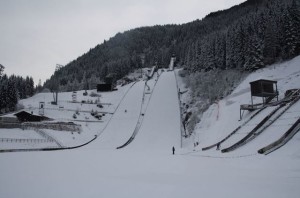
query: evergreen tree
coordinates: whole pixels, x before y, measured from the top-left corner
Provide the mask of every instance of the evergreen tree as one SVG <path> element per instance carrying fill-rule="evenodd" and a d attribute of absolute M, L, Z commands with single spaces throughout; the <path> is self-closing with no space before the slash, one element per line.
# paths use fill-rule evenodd
<path fill-rule="evenodd" d="M 96 76 L 95 74 L 92 74 L 91 78 L 89 80 L 89 89 L 96 89 L 98 83 L 100 83 L 100 81 Z"/>
<path fill-rule="evenodd" d="M 7 112 L 15 110 L 15 107 L 19 99 L 22 99 L 27 97 L 28 96 L 32 96 L 34 93 L 34 85 L 33 78 L 31 77 L 26 77 L 26 79 L 23 78 L 19 76 L 11 75 L 9 78 L 5 73 L 4 75 L 0 77 L 0 112 Z"/>
<path fill-rule="evenodd" d="M 0 64 L 0 78 L 2 75 L 4 70 L 4 66 Z"/>
<path fill-rule="evenodd" d="M 0 112 L 2 112 L 2 109 L 5 113 L 5 109 L 7 105 L 7 99 L 6 95 L 7 97 L 8 86 L 7 88 L 8 83 L 8 79 L 6 75 L 5 74 L 1 77 L 0 78 Z"/>
<path fill-rule="evenodd" d="M 268 20 L 270 24 L 268 25 L 266 25 L 265 36 L 264 49 L 263 47 L 264 63 L 267 64 L 272 64 L 277 58 L 279 54 L 278 55 L 278 50 L 280 47 L 280 43 L 277 35 L 275 34 L 279 31 L 277 27 L 276 22 L 272 19 L 272 15 L 267 16 L 270 17 Z"/>
<path fill-rule="evenodd" d="M 300 5 L 299 1 L 293 0 L 291 6 L 287 9 L 289 12 L 289 16 L 290 20 L 289 23 L 290 31 L 290 35 L 291 55 L 294 56 L 298 55 L 300 52 Z"/>
<path fill-rule="evenodd" d="M 37 93 L 41 92 L 42 90 L 42 86 L 41 79 L 39 79 L 39 82 L 35 89 Z"/>
<path fill-rule="evenodd" d="M 7 102 L 6 102 L 8 110 L 10 111 L 14 111 L 15 109 L 15 107 L 18 101 L 18 97 L 17 92 L 15 79 L 13 78 L 12 78 L 8 80 L 7 89 L 8 89 L 7 92 L 6 98 Z"/>
<path fill-rule="evenodd" d="M 262 41 L 259 37 L 258 35 L 254 35 L 251 40 L 251 45 L 248 47 L 250 47 L 248 51 L 249 55 L 248 54 L 247 59 L 244 65 L 244 69 L 250 71 L 256 70 L 262 68 L 264 65 L 263 59 L 264 60 L 263 56 L 262 47 Z"/>

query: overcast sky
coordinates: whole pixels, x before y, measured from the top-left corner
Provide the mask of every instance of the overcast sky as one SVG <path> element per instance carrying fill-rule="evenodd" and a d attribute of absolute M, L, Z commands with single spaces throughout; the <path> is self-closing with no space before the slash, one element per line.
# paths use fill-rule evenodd
<path fill-rule="evenodd" d="M 203 18 L 206 15 L 213 11 L 226 9 L 245 1 L 245 0 L 15 0 L 14 0 L 0 0 L 0 62 L 5 68 L 5 72 L 9 75 L 14 74 L 24 76 L 28 75 L 33 77 L 37 85 L 40 78 L 43 82 L 53 74 L 56 64 L 60 64 L 65 65 L 87 51 L 118 33 L 137 27 L 144 26 L 171 24 L 180 24 Z"/>

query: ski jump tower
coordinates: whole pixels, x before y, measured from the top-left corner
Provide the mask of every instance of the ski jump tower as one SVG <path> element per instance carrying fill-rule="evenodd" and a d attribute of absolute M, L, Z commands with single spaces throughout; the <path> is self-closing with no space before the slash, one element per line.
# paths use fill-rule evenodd
<path fill-rule="evenodd" d="M 173 71 L 174 69 L 174 63 L 176 60 L 176 59 L 175 55 L 172 55 L 169 66 L 169 70 Z"/>

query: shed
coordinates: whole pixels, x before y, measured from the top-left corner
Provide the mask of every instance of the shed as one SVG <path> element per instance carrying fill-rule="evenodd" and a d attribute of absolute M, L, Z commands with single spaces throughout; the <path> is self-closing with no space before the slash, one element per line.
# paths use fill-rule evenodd
<path fill-rule="evenodd" d="M 103 92 L 112 91 L 113 89 L 113 88 L 112 84 L 97 84 L 97 92 Z"/>
<path fill-rule="evenodd" d="M 250 82 L 251 94 L 251 104 L 244 104 L 240 105 L 240 119 L 242 119 L 242 117 L 244 110 L 251 111 L 262 108 L 268 103 L 270 102 L 276 97 L 278 102 L 278 94 L 277 85 L 277 81 L 268 80 L 264 79 L 260 79 L 252 82 Z M 257 104 L 253 104 L 253 97 L 261 97 L 263 101 L 262 103 Z"/>
<path fill-rule="evenodd" d="M 37 122 L 45 120 L 49 120 L 49 118 L 44 116 L 35 115 L 27 112 L 25 111 L 21 111 L 19 112 L 15 114 L 14 114 L 18 119 L 19 121 L 24 122 L 28 121 L 33 122 Z"/>
<path fill-rule="evenodd" d="M 253 104 L 253 97 L 262 97 L 263 101 L 263 104 L 265 104 L 269 102 L 274 98 L 277 97 L 277 101 L 278 99 L 278 94 L 277 85 L 277 81 L 268 80 L 262 79 L 261 79 L 251 82 L 250 81 L 251 92 L 251 96 L 252 106 Z"/>

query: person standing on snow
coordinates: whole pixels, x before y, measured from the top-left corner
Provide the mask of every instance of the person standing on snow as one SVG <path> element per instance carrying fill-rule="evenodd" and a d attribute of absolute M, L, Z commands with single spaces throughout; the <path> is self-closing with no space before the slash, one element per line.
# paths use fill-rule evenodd
<path fill-rule="evenodd" d="M 175 153 L 175 149 L 173 145 L 172 150 L 174 156 Z"/>

